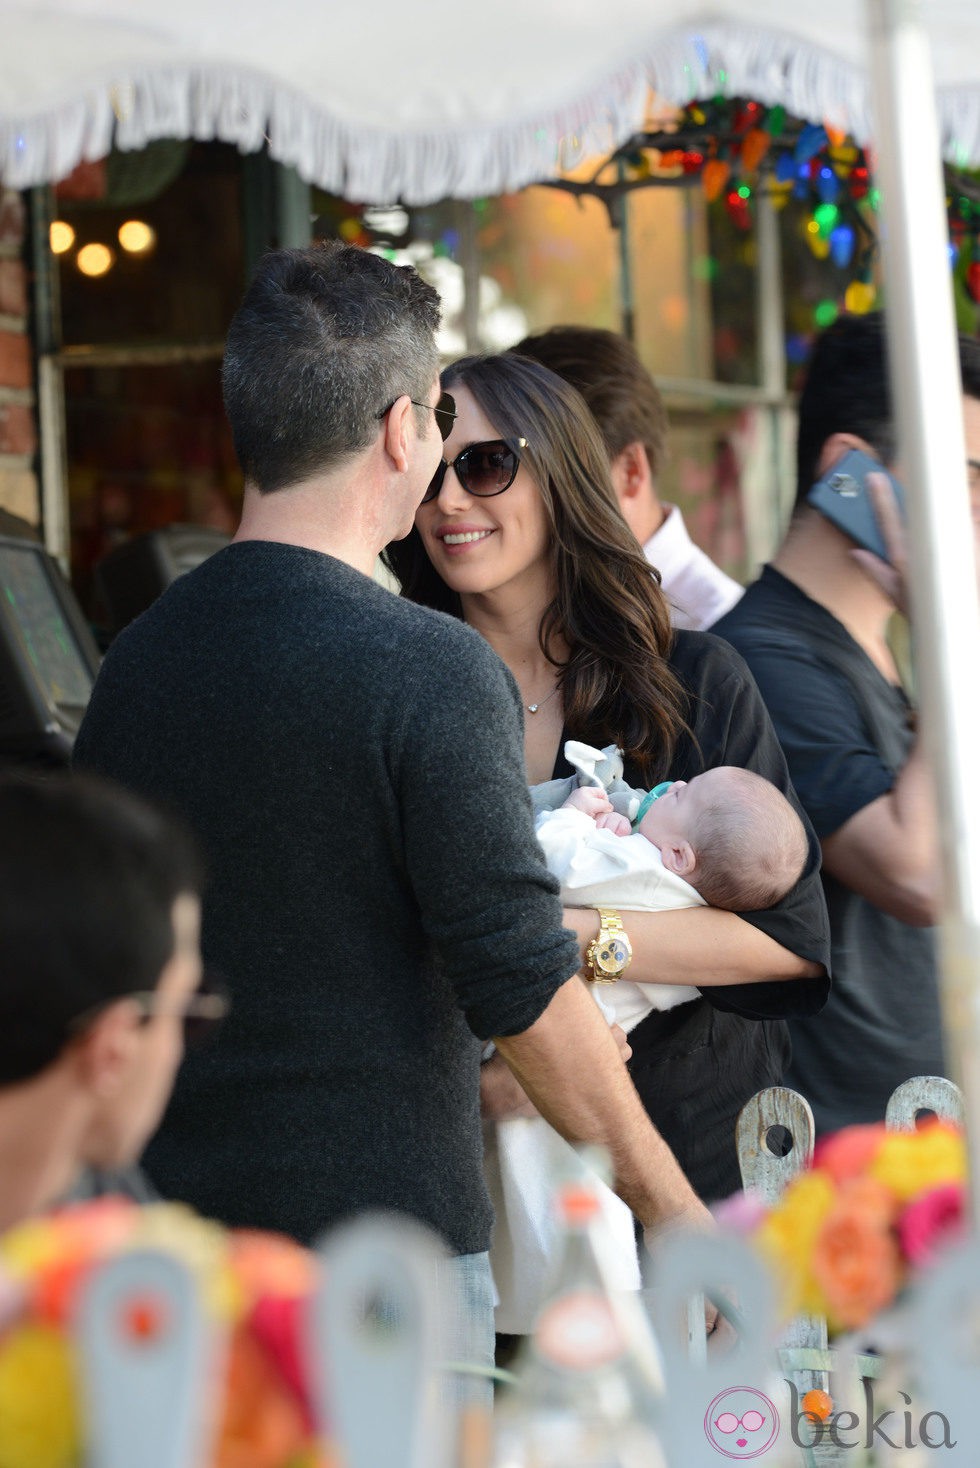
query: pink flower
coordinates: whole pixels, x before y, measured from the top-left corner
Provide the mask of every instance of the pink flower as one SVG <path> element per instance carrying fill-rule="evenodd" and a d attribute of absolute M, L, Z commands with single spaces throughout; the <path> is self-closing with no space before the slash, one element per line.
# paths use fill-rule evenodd
<path fill-rule="evenodd" d="M 898 1218 L 897 1225 L 902 1251 L 911 1264 L 919 1266 L 931 1263 L 944 1247 L 961 1237 L 965 1226 L 965 1192 L 962 1184 L 954 1182 L 935 1187 L 907 1205 Z"/>
<path fill-rule="evenodd" d="M 767 1215 L 769 1211 L 768 1206 L 759 1194 L 748 1191 L 735 1193 L 711 1206 L 711 1212 L 719 1227 L 738 1235 L 745 1235 L 754 1231 Z"/>

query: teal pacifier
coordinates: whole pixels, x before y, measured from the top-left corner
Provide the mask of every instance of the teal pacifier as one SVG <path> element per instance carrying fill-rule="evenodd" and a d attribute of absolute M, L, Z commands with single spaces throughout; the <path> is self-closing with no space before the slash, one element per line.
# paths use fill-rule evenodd
<path fill-rule="evenodd" d="M 654 802 L 667 792 L 675 782 L 670 780 L 661 782 L 654 787 L 645 795 L 631 824 L 631 830 L 636 832 L 640 823 Z"/>

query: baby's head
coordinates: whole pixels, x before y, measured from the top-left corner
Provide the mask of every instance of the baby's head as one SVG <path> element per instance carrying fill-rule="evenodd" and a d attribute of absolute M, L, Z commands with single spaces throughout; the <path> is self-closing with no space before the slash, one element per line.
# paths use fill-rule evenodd
<path fill-rule="evenodd" d="M 752 772 L 736 767 L 720 766 L 707 771 L 686 782 L 675 782 L 643 811 L 635 829 L 659 848 L 665 865 L 692 884 L 709 905 L 736 911 L 767 909 L 785 896 L 800 877 L 807 857 L 807 840 L 803 825 L 789 801 L 773 784 Z"/>

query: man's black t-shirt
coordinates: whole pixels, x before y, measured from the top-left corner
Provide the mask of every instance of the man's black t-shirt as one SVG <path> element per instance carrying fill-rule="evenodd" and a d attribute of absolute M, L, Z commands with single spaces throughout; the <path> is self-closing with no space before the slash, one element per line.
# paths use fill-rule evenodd
<path fill-rule="evenodd" d="M 744 656 L 766 701 L 787 758 L 794 785 L 819 837 L 829 836 L 860 810 L 890 790 L 907 758 L 914 736 L 910 706 L 901 689 L 889 684 L 841 623 L 826 609 L 769 566 L 718 628 Z M 853 1123 L 880 1120 L 894 1087 L 914 1075 L 945 1073 L 933 929 L 909 927 L 824 873 L 823 880 L 831 922 L 833 994 L 822 1016 L 792 1021 L 793 1059 L 785 1080 L 810 1100 L 820 1133 Z"/>

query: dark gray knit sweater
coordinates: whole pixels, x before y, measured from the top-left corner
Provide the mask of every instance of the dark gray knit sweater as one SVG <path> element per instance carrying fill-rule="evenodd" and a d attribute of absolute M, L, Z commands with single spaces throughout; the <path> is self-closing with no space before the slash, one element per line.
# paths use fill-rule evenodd
<path fill-rule="evenodd" d="M 146 1167 L 161 1191 L 231 1224 L 281 1229 L 307 1242 L 347 1213 L 372 1208 L 403 1209 L 435 1227 L 458 1253 L 487 1248 L 491 1217 L 481 1174 L 477 1039 L 525 1030 L 576 966 L 577 952 L 534 837 L 523 771 L 520 700 L 510 675 L 478 635 L 458 622 L 402 601 L 342 563 L 316 552 L 272 542 L 231 544 L 178 582 L 111 645 L 76 744 L 75 761 L 177 807 L 203 840 L 211 880 L 205 902 L 204 953 L 230 980 L 234 1010 L 216 1044 L 188 1057 Z"/>

